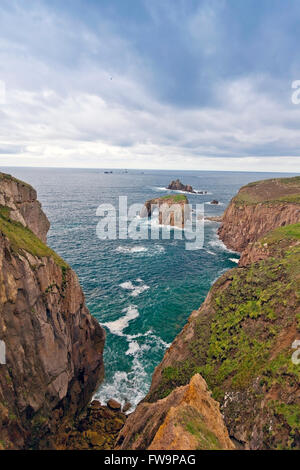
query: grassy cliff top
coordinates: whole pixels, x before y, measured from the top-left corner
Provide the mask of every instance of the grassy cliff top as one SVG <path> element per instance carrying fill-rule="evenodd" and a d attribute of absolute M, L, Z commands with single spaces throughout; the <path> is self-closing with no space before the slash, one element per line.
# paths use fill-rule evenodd
<path fill-rule="evenodd" d="M 63 269 L 68 269 L 69 267 L 67 263 L 37 237 L 32 231 L 21 224 L 10 219 L 10 209 L 4 206 L 0 206 L 0 230 L 10 241 L 12 249 L 17 253 L 27 252 L 39 258 L 46 257 L 52 257 L 55 263 Z"/>
<path fill-rule="evenodd" d="M 270 232 L 264 237 L 261 239 L 261 243 L 276 243 L 281 241 L 284 240 L 290 241 L 295 240 L 300 240 L 300 223 L 289 225 L 282 227 L 280 227 Z"/>
<path fill-rule="evenodd" d="M 159 199 L 176 203 L 184 202 L 188 202 L 187 196 L 183 194 L 170 194 L 172 195 L 167 195 L 160 198 Z"/>
<path fill-rule="evenodd" d="M 260 203 L 293 203 L 300 204 L 300 175 L 295 177 L 287 178 L 279 178 L 259 181 L 250 183 L 246 186 L 242 187 L 237 195 L 233 200 L 237 204 L 243 204 L 248 205 Z"/>
<path fill-rule="evenodd" d="M 32 186 L 27 183 L 16 178 L 9 174 L 4 173 L 0 172 L 0 185 L 2 181 L 9 182 L 14 182 L 26 187 L 27 187 L 33 190 Z"/>

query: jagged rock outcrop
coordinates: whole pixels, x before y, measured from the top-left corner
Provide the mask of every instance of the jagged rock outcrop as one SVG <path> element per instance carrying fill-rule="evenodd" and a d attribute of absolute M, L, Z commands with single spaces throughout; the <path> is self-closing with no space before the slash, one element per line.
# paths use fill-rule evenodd
<path fill-rule="evenodd" d="M 205 381 L 200 375 L 196 374 L 191 379 L 188 385 L 176 388 L 170 395 L 154 403 L 140 403 L 136 410 L 127 420 L 125 425 L 121 431 L 118 439 L 117 448 L 139 450 L 145 449 L 154 450 L 207 450 L 234 449 L 234 445 L 230 440 L 219 409 L 219 404 L 212 398 Z"/>
<path fill-rule="evenodd" d="M 193 189 L 191 185 L 184 185 L 178 178 L 177 180 L 173 180 L 168 186 L 167 189 L 172 190 L 184 191 L 185 192 L 196 193 Z"/>
<path fill-rule="evenodd" d="M 1 205 L 0 210 L 0 338 L 6 344 L 6 364 L 0 366 L 0 448 L 36 448 L 51 445 L 51 435 L 57 432 L 61 423 L 74 419 L 87 404 L 104 374 L 103 359 L 102 355 L 105 337 L 105 332 L 90 314 L 85 304 L 84 297 L 76 275 L 65 262 L 44 243 L 49 223 L 36 199 L 36 193 L 30 186 L 6 175 L 1 175 L 0 182 Z"/>
<path fill-rule="evenodd" d="M 158 221 L 160 225 L 167 225 L 174 226 L 178 228 L 183 228 L 188 220 L 190 220 L 191 212 L 188 200 L 185 195 L 170 195 L 146 201 L 140 215 L 142 217 L 149 217 L 153 216 L 155 210 L 159 210 L 158 217 Z"/>
<path fill-rule="evenodd" d="M 96 399 L 88 406 L 86 411 L 75 424 L 75 426 L 67 426 L 55 437 L 55 450 L 113 450 L 118 436 L 118 435 L 126 420 L 126 415 L 118 410 L 112 410 L 105 406 L 102 406 Z"/>
<path fill-rule="evenodd" d="M 41 205 L 37 199 L 37 193 L 30 185 L 15 178 L 8 174 L 0 173 L 0 206 L 10 208 L 10 216 L 11 220 L 19 222 L 24 226 L 27 227 L 38 237 L 45 243 L 50 224 L 46 216 L 42 210 Z"/>
<path fill-rule="evenodd" d="M 182 387 L 187 385 L 196 373 L 200 373 L 207 383 L 215 399 L 220 403 L 222 414 L 230 436 L 239 447 L 247 449 L 300 449 L 300 367 L 292 358 L 295 348 L 295 340 L 300 340 L 300 304 L 299 300 L 300 282 L 300 223 L 299 208 L 300 196 L 299 177 L 255 183 L 240 191 L 238 201 L 234 198 L 226 213 L 220 234 L 223 240 L 233 249 L 243 249 L 239 267 L 228 271 L 214 284 L 202 306 L 191 314 L 188 322 L 169 348 L 153 375 L 150 391 L 143 401 L 143 407 L 155 405 L 168 398 Z M 247 203 L 241 205 L 240 195 Z M 137 410 L 129 419 L 134 421 Z"/>
<path fill-rule="evenodd" d="M 219 229 L 219 235 L 228 248 L 241 252 L 252 242 L 256 241 L 274 228 L 296 223 L 300 220 L 300 177 L 275 179 L 251 183 L 241 188 L 239 192 L 233 199 L 224 213 L 221 226 Z"/>

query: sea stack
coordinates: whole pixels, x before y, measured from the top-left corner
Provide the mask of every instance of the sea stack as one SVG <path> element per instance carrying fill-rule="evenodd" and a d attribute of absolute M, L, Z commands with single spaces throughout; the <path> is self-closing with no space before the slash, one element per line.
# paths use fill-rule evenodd
<path fill-rule="evenodd" d="M 172 190 L 177 190 L 192 193 L 196 193 L 193 189 L 191 185 L 184 185 L 178 178 L 177 180 L 173 180 L 168 186 L 167 189 Z"/>
<path fill-rule="evenodd" d="M 190 218 L 190 209 L 188 200 L 186 195 L 169 195 L 162 197 L 146 201 L 143 209 L 141 212 L 141 217 L 151 217 L 157 208 L 159 212 L 158 219 L 160 225 L 168 225 L 173 226 L 179 228 L 184 228 L 185 224 Z"/>

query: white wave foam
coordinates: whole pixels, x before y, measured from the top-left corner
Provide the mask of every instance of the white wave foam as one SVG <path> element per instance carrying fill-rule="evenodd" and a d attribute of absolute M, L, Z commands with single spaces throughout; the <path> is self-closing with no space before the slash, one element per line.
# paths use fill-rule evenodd
<path fill-rule="evenodd" d="M 128 349 L 125 354 L 132 357 L 132 366 L 130 372 L 121 371 L 117 371 L 109 382 L 105 380 L 96 393 L 95 398 L 99 399 L 102 404 L 106 404 L 109 399 L 113 398 L 122 404 L 124 404 L 129 401 L 132 406 L 129 412 L 131 412 L 148 392 L 150 385 L 150 379 L 145 369 L 149 361 L 149 350 L 163 353 L 170 345 L 154 334 L 152 329 L 143 334 L 131 335 L 125 335 L 129 345 Z M 135 339 L 145 337 L 143 344 L 139 344 Z"/>
<path fill-rule="evenodd" d="M 116 249 L 116 251 L 123 253 L 143 253 L 148 251 L 148 248 L 147 248 L 143 246 L 137 246 L 139 245 L 131 247 L 125 246 L 118 246 Z"/>
<path fill-rule="evenodd" d="M 211 255 L 216 256 L 216 253 L 213 252 L 209 250 L 206 250 L 207 253 Z"/>
<path fill-rule="evenodd" d="M 134 355 L 140 348 L 139 344 L 135 341 L 133 341 L 129 343 L 129 347 L 125 354 L 128 355 Z"/>
<path fill-rule="evenodd" d="M 121 288 L 132 291 L 130 295 L 134 297 L 136 297 L 142 293 L 150 288 L 148 285 L 144 284 L 143 285 L 141 280 L 137 282 L 139 282 L 139 285 L 135 285 L 130 281 L 125 282 L 121 284 L 120 285 Z"/>
<path fill-rule="evenodd" d="M 211 195 L 214 194 L 205 190 L 193 188 L 195 192 L 196 193 L 192 193 L 188 191 L 178 190 L 171 190 L 165 187 L 153 187 L 152 189 L 156 190 L 157 191 L 166 191 L 170 193 L 177 193 L 191 195 L 195 195 L 202 196 Z"/>
<path fill-rule="evenodd" d="M 239 259 L 233 258 L 229 258 L 229 260 L 235 263 L 238 263 L 239 261 Z"/>
<path fill-rule="evenodd" d="M 132 255 L 137 256 L 155 256 L 161 254 L 165 252 L 165 248 L 159 244 L 155 244 L 148 247 L 147 247 L 139 245 L 131 246 L 123 246 L 121 245 L 117 247 L 115 251 L 119 252 L 119 253 Z M 148 221 L 144 223 L 148 223 Z"/>
<path fill-rule="evenodd" d="M 136 306 L 132 305 L 129 306 L 121 311 L 127 313 L 125 314 L 127 315 L 123 316 L 116 320 L 111 322 L 102 323 L 102 325 L 107 327 L 113 335 L 114 334 L 120 336 L 124 336 L 123 331 L 125 329 L 129 326 L 130 321 L 135 319 L 139 316 L 139 312 Z"/>
<path fill-rule="evenodd" d="M 215 234 L 214 239 L 208 242 L 208 244 L 214 248 L 221 249 L 219 250 L 226 251 L 232 253 L 236 253 L 235 251 L 231 250 L 228 248 L 226 246 L 223 242 L 218 236 L 219 235 Z"/>

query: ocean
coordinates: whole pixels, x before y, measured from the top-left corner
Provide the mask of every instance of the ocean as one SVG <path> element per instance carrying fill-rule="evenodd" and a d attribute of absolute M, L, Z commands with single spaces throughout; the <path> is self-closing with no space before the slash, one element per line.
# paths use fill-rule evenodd
<path fill-rule="evenodd" d="M 117 208 L 119 196 L 128 196 L 128 204 L 143 203 L 149 199 L 168 194 L 164 188 L 174 179 L 178 178 L 185 184 L 191 184 L 196 190 L 208 192 L 207 194 L 187 195 L 191 204 L 204 204 L 205 216 L 221 215 L 231 199 L 242 185 L 262 179 L 291 175 L 274 173 L 129 170 L 113 170 L 113 174 L 100 169 L 67 169 L 11 168 L 0 169 L 31 184 L 37 189 L 39 199 L 51 223 L 47 243 L 68 262 L 78 275 L 90 311 L 106 329 L 107 337 L 104 354 L 105 379 L 94 396 L 104 403 L 111 397 L 123 403 L 129 401 L 133 408 L 146 394 L 150 386 L 153 370 L 159 363 L 166 349 L 183 327 L 192 311 L 199 308 L 213 282 L 226 270 L 236 266 L 238 255 L 228 250 L 217 237 L 218 223 L 207 221 L 204 226 L 204 247 L 198 250 L 186 250 L 185 240 L 178 240 L 171 231 L 171 239 L 145 240 L 120 239 L 112 240 L 101 240 L 97 237 L 96 228 L 99 221 L 96 211 L 99 204 L 111 204 Z M 220 201 L 220 205 L 208 204 L 213 199 Z"/>

